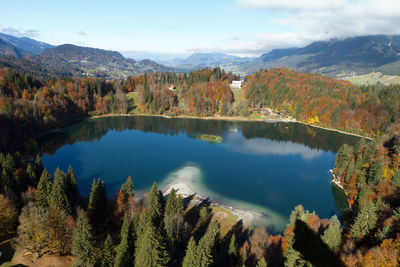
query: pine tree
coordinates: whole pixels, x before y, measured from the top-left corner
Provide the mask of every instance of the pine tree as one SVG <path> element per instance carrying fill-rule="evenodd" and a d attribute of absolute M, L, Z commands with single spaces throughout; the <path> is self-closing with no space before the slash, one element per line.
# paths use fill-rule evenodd
<path fill-rule="evenodd" d="M 232 262 L 236 262 L 237 261 L 238 251 L 236 240 L 235 234 L 233 234 L 231 238 L 228 250 L 228 256 Z"/>
<path fill-rule="evenodd" d="M 37 154 L 37 155 L 34 162 L 34 167 L 36 174 L 37 178 L 38 177 L 42 174 L 44 168 L 43 165 L 41 158 L 39 154 Z"/>
<path fill-rule="evenodd" d="M 96 262 L 95 241 L 93 232 L 92 227 L 89 222 L 89 220 L 86 214 L 83 210 L 79 210 L 78 216 L 72 239 L 73 250 L 73 254 L 78 257 L 79 261 L 86 266 L 94 266 Z"/>
<path fill-rule="evenodd" d="M 151 224 L 144 232 L 140 240 L 138 240 L 136 249 L 135 258 L 135 266 L 148 266 L 150 267 L 155 266 L 168 266 L 169 261 L 169 257 L 167 249 L 166 243 L 160 232 Z"/>
<path fill-rule="evenodd" d="M 338 151 L 335 162 L 335 169 L 337 169 L 338 173 L 336 174 L 341 175 L 342 173 L 346 168 L 350 160 L 353 156 L 353 147 L 349 146 L 346 144 L 344 144 Z"/>
<path fill-rule="evenodd" d="M 183 202 L 181 196 L 177 196 L 174 188 L 172 188 L 168 196 L 165 207 L 165 211 L 164 215 L 166 216 L 172 214 L 183 215 L 184 211 L 184 207 Z"/>
<path fill-rule="evenodd" d="M 351 159 L 349 163 L 348 164 L 347 170 L 345 178 L 345 182 L 348 184 L 350 182 L 351 178 L 354 173 L 354 159 Z"/>
<path fill-rule="evenodd" d="M 121 187 L 121 191 L 124 193 L 127 198 L 135 196 L 134 195 L 134 187 L 133 182 L 131 177 L 129 176 L 126 181 Z"/>
<path fill-rule="evenodd" d="M 50 199 L 49 203 L 51 207 L 57 208 L 63 210 L 67 214 L 71 214 L 72 211 L 68 197 L 66 187 L 66 176 L 64 172 L 63 172 L 58 168 L 57 168 L 54 175 L 54 180 L 50 197 Z"/>
<path fill-rule="evenodd" d="M 336 251 L 339 247 L 341 243 L 341 236 L 340 223 L 336 215 L 334 215 L 330 220 L 330 224 L 329 226 L 324 232 L 321 238 L 324 243 L 328 245 L 328 246 L 332 251 Z"/>
<path fill-rule="evenodd" d="M 263 259 L 260 259 L 257 263 L 256 267 L 267 267 L 267 263 L 265 259 L 266 258 L 261 258 Z"/>
<path fill-rule="evenodd" d="M 397 170 L 394 175 L 391 182 L 392 185 L 397 187 L 398 186 L 400 185 L 400 170 Z"/>
<path fill-rule="evenodd" d="M 35 196 L 35 199 L 38 205 L 44 207 L 49 206 L 51 191 L 52 193 L 52 184 L 51 177 L 49 173 L 46 169 L 44 169 L 40 178 Z"/>
<path fill-rule="evenodd" d="M 105 239 L 103 247 L 102 256 L 101 266 L 104 267 L 110 267 L 114 266 L 115 255 L 114 246 L 111 236 L 108 234 L 106 239 Z"/>
<path fill-rule="evenodd" d="M 89 197 L 89 201 L 88 210 L 90 217 L 97 222 L 98 222 L 104 218 L 102 216 L 107 206 L 107 199 L 105 186 L 103 181 L 100 179 L 96 182 L 95 178 L 92 185 L 92 187 L 91 192 Z"/>
<path fill-rule="evenodd" d="M 151 217 L 150 217 L 148 209 L 144 209 L 141 213 L 140 216 L 137 231 L 137 237 L 139 237 L 142 235 L 149 225 L 153 224 L 152 223 Z"/>
<path fill-rule="evenodd" d="M 200 240 L 198 245 L 200 253 L 199 255 L 199 259 L 201 266 L 211 266 L 214 262 L 215 255 L 216 251 L 216 245 L 218 244 L 220 233 L 220 227 L 217 221 L 213 220 L 209 225 L 206 232 L 202 238 Z"/>
<path fill-rule="evenodd" d="M 115 262 L 114 266 L 117 267 L 132 266 L 133 262 L 133 260 L 132 256 L 134 253 L 134 241 L 133 236 L 134 238 L 133 231 L 133 226 L 129 219 L 127 215 L 124 218 L 123 224 L 121 230 L 120 237 L 121 235 L 121 240 L 116 252 Z"/>
<path fill-rule="evenodd" d="M 158 191 L 157 185 L 154 181 L 149 198 L 149 204 L 148 209 L 149 215 L 154 226 L 159 227 L 161 223 L 163 214 L 163 199 L 162 194 L 159 189 Z"/>
<path fill-rule="evenodd" d="M 191 236 L 188 244 L 185 256 L 183 260 L 182 267 L 195 267 L 200 266 L 200 263 L 198 259 L 198 252 L 196 242 L 193 236 Z"/>
<path fill-rule="evenodd" d="M 32 186 L 36 186 L 38 181 L 37 182 L 37 178 L 33 165 L 29 163 L 26 169 L 26 172 L 28 180 L 28 184 Z"/>
<path fill-rule="evenodd" d="M 368 183 L 375 182 L 373 183 L 378 184 L 380 181 L 382 177 L 384 169 L 384 166 L 381 160 L 379 160 L 381 159 L 377 160 L 372 164 L 370 169 Z"/>
<path fill-rule="evenodd" d="M 362 206 L 356 218 L 354 223 L 351 227 L 351 233 L 354 238 L 361 238 L 370 233 L 371 230 L 375 228 L 377 220 L 376 208 L 374 203 L 372 202 L 374 201 L 369 201 L 367 205 Z"/>
<path fill-rule="evenodd" d="M 66 178 L 66 183 L 68 198 L 69 198 L 71 207 L 75 207 L 77 203 L 77 201 L 79 194 L 76 178 L 76 177 L 71 165 L 69 165 L 69 166 Z"/>

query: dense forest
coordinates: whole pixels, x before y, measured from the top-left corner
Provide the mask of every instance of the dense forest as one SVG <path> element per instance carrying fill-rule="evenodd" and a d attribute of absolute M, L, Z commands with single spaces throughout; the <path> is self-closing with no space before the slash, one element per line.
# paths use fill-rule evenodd
<path fill-rule="evenodd" d="M 345 130 L 371 136 L 377 136 L 386 131 L 389 125 L 399 120 L 400 112 L 400 91 L 398 85 L 386 86 L 355 86 L 346 81 L 327 78 L 316 74 L 305 74 L 282 68 L 278 69 L 262 70 L 246 77 L 246 98 L 250 107 L 269 107 L 280 111 L 301 121 L 316 125 Z"/>
<path fill-rule="evenodd" d="M 398 266 L 400 259 L 400 191 L 400 127 L 399 120 L 400 86 L 355 86 L 347 82 L 281 69 L 262 70 L 245 78 L 244 93 L 236 99 L 229 85 L 231 81 L 240 78 L 219 69 L 197 71 L 186 74 L 164 73 L 147 74 L 113 81 L 97 78 L 78 78 L 44 79 L 4 68 L 0 72 L 0 149 L 5 153 L 0 153 L 0 239 L 14 237 L 13 247 L 23 252 L 24 258 L 32 261 L 48 255 L 74 256 L 74 265 L 86 266 L 268 266 Z M 76 178 L 72 167 L 65 173 L 58 169 L 52 175 L 43 167 L 40 156 L 35 155 L 41 149 L 37 140 L 39 136 L 86 116 L 114 113 L 145 113 L 173 115 L 216 116 L 248 116 L 260 112 L 267 107 L 306 123 L 354 132 L 376 137 L 371 141 L 363 139 L 355 146 L 343 145 L 337 154 L 334 171 L 335 183 L 344 188 L 349 206 L 342 218 L 321 219 L 315 212 L 306 211 L 301 205 L 294 208 L 285 232 L 280 235 L 271 235 L 263 228 L 247 228 L 239 223 L 230 229 L 223 229 L 213 216 L 207 202 L 197 206 L 188 206 L 186 201 L 173 191 L 164 196 L 155 183 L 149 195 L 140 200 L 136 199 L 132 180 L 129 176 L 113 200 L 107 199 L 104 182 L 100 179 L 94 179 L 89 198 L 82 197 L 78 192 Z M 252 128 L 248 126 L 243 136 L 253 137 Z M 279 131 L 274 133 L 276 140 L 285 140 Z M 144 125 L 130 127 L 154 127 L 158 125 Z M 102 125 L 95 125 L 101 135 Z M 72 142 L 61 137 L 60 142 Z M 135 99 L 128 97 L 134 92 Z"/>

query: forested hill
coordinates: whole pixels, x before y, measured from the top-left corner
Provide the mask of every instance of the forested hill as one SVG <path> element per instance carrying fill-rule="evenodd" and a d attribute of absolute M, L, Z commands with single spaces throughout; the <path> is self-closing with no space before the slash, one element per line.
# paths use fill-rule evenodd
<path fill-rule="evenodd" d="M 93 48 L 77 46 L 70 44 L 66 44 L 54 47 L 51 45 L 28 38 L 18 38 L 10 35 L 0 34 L 0 67 L 8 67 L 38 76 L 49 78 L 54 77 L 74 76 L 75 77 L 101 77 L 109 79 L 119 79 L 148 72 L 158 72 L 172 70 L 165 66 L 149 60 L 144 60 L 137 62 L 135 60 L 124 58 L 119 52 Z"/>
<path fill-rule="evenodd" d="M 54 46 L 47 43 L 38 41 L 37 41 L 33 39 L 25 37 L 18 37 L 2 33 L 0 33 L 0 40 L 2 40 L 7 43 L 16 47 L 19 49 L 24 51 L 30 54 L 40 54 L 44 49 L 53 47 Z"/>
<path fill-rule="evenodd" d="M 0 55 L 11 56 L 17 58 L 22 58 L 29 55 L 29 53 L 23 50 L 22 50 L 15 46 L 4 41 L 0 38 Z"/>
<path fill-rule="evenodd" d="M 245 72 L 252 72 L 265 68 L 284 67 L 297 70 L 303 72 L 317 72 L 331 77 L 348 76 L 354 74 L 364 74 L 374 71 L 378 71 L 385 74 L 396 75 L 400 75 L 400 36 L 378 35 L 374 36 L 364 36 L 348 38 L 341 40 L 335 40 L 314 42 L 307 46 L 302 48 L 278 49 L 265 54 L 254 60 L 242 64 L 241 67 Z"/>
<path fill-rule="evenodd" d="M 400 91 L 398 86 L 377 87 L 373 86 L 356 86 L 345 81 L 327 78 L 317 74 L 306 74 L 281 68 L 260 71 L 246 77 L 245 96 L 249 106 L 253 108 L 262 108 L 269 107 L 280 111 L 299 120 L 312 124 L 359 133 L 364 133 L 373 136 L 378 136 L 387 129 L 389 125 L 399 120 L 400 112 Z"/>

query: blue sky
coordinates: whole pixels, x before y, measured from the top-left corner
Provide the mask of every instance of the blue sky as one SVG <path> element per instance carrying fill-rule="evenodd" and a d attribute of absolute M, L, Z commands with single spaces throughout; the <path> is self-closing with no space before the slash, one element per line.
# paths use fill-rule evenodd
<path fill-rule="evenodd" d="M 122 0 L 107 1 L 97 0 L 71 0 L 67 1 L 31 0 L 1 0 L 0 32 L 29 37 L 53 44 L 73 43 L 79 45 L 121 51 L 127 54 L 137 52 L 155 54 L 185 55 L 194 52 L 221 52 L 239 55 L 258 55 L 271 49 L 305 45 L 313 41 L 358 35 L 383 33 L 388 34 L 400 33 L 400 5 L 397 0 L 373 0 L 359 1 L 337 0 L 246 0 L 158 1 L 152 0 L 144 1 Z"/>

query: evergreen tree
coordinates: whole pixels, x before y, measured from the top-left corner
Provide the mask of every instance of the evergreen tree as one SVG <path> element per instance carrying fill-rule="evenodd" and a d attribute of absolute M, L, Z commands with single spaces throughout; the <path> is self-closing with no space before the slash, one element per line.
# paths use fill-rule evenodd
<path fill-rule="evenodd" d="M 114 266 L 117 267 L 132 266 L 133 262 L 133 258 L 132 257 L 134 253 L 134 243 L 133 226 L 129 219 L 127 215 L 126 215 L 123 222 L 120 235 L 121 236 L 121 240 L 116 252 L 115 262 Z"/>
<path fill-rule="evenodd" d="M 144 232 L 141 238 L 138 240 L 136 249 L 135 258 L 135 266 L 148 266 L 150 267 L 155 266 L 168 266 L 169 261 L 169 257 L 167 249 L 166 243 L 160 232 L 153 225 L 149 225 Z"/>
<path fill-rule="evenodd" d="M 145 209 L 141 212 L 138 224 L 137 233 L 137 237 L 139 238 L 144 232 L 148 226 L 152 224 L 152 221 L 150 216 L 149 213 L 148 209 Z"/>
<path fill-rule="evenodd" d="M 181 196 L 177 196 L 174 188 L 172 188 L 168 196 L 165 207 L 165 216 L 172 214 L 183 215 L 184 211 L 184 207 L 183 202 Z"/>
<path fill-rule="evenodd" d="M 231 238 L 228 250 L 228 255 L 229 259 L 233 262 L 235 262 L 237 261 L 238 251 L 236 240 L 235 234 L 233 234 Z"/>
<path fill-rule="evenodd" d="M 133 197 L 134 195 L 134 187 L 133 182 L 131 177 L 129 176 L 126 181 L 121 187 L 121 191 L 124 192 L 125 196 L 129 197 Z"/>
<path fill-rule="evenodd" d="M 63 172 L 58 168 L 57 168 L 54 175 L 54 180 L 50 197 L 50 201 L 49 202 L 50 206 L 62 210 L 68 214 L 71 214 L 72 210 L 70 204 L 70 202 L 68 198 L 66 184 L 66 176 L 64 172 Z"/>
<path fill-rule="evenodd" d="M 366 185 L 362 187 L 357 194 L 357 203 L 359 208 L 365 204 L 368 200 L 368 198 L 371 194 L 372 193 L 368 185 Z"/>
<path fill-rule="evenodd" d="M 41 158 L 38 153 L 37 155 L 34 162 L 34 167 L 36 174 L 37 178 L 38 177 L 42 174 L 44 168 L 43 165 Z"/>
<path fill-rule="evenodd" d="M 375 205 L 373 201 L 369 201 L 366 205 L 362 206 L 356 218 L 354 223 L 351 227 L 351 233 L 354 238 L 361 238 L 370 233 L 371 230 L 375 228 L 377 220 L 376 209 Z"/>
<path fill-rule="evenodd" d="M 191 236 L 188 244 L 185 256 L 183 260 L 182 267 L 195 267 L 200 266 L 200 263 L 198 257 L 198 251 L 196 243 L 193 236 Z"/>
<path fill-rule="evenodd" d="M 217 221 L 213 220 L 209 225 L 206 232 L 202 238 L 200 240 L 198 245 L 199 249 L 199 257 L 200 265 L 203 266 L 210 266 L 214 263 L 216 250 L 216 245 L 217 245 L 219 241 L 220 231 L 220 227 Z"/>
<path fill-rule="evenodd" d="M 360 189 L 366 186 L 366 175 L 365 170 L 360 170 L 362 171 L 358 174 L 357 183 L 357 188 Z"/>
<path fill-rule="evenodd" d="M 341 236 L 340 223 L 336 215 L 334 215 L 330 220 L 330 224 L 326 230 L 324 232 L 321 238 L 324 243 L 328 245 L 329 248 L 333 251 L 337 251 L 341 243 Z"/>
<path fill-rule="evenodd" d="M 51 177 L 49 173 L 46 169 L 44 169 L 40 178 L 35 196 L 35 199 L 38 205 L 44 207 L 49 206 L 51 191 L 52 193 L 52 184 Z"/>
<path fill-rule="evenodd" d="M 108 233 L 107 237 L 104 242 L 102 254 L 101 266 L 104 267 L 110 267 L 114 266 L 114 262 L 115 256 L 114 245 L 111 237 Z"/>
<path fill-rule="evenodd" d="M 353 147 L 349 146 L 346 144 L 345 144 L 338 150 L 337 155 L 335 161 L 335 169 L 337 169 L 338 173 L 336 174 L 341 175 L 342 173 L 346 168 L 350 160 L 353 156 Z"/>
<path fill-rule="evenodd" d="M 75 207 L 77 203 L 77 201 L 79 194 L 76 178 L 76 177 L 71 165 L 69 165 L 69 166 L 66 178 L 66 183 L 68 198 L 69 198 L 71 207 Z"/>
<path fill-rule="evenodd" d="M 33 165 L 29 163 L 26 169 L 26 172 L 28 180 L 28 184 L 32 186 L 36 186 L 38 181 L 37 182 L 37 178 Z"/>
<path fill-rule="evenodd" d="M 78 257 L 79 261 L 86 266 L 94 266 L 96 262 L 95 241 L 93 232 L 92 227 L 89 222 L 89 220 L 86 214 L 83 210 L 80 210 L 78 214 L 78 218 L 77 218 L 72 239 L 73 250 L 73 254 Z"/>
<path fill-rule="evenodd" d="M 345 182 L 348 183 L 349 183 L 351 178 L 354 173 L 354 159 L 352 158 L 348 164 L 347 170 L 345 178 Z"/>
<path fill-rule="evenodd" d="M 397 187 L 398 186 L 400 185 L 400 170 L 397 170 L 394 175 L 391 182 L 392 185 Z"/>
<path fill-rule="evenodd" d="M 261 258 L 263 259 L 260 259 L 257 263 L 256 267 L 267 267 L 267 263 L 265 259 L 266 258 Z"/>
<path fill-rule="evenodd" d="M 91 192 L 89 197 L 89 201 L 88 210 L 90 217 L 96 221 L 97 222 L 103 219 L 103 217 L 102 216 L 107 206 L 107 200 L 106 191 L 104 183 L 101 179 L 95 180 L 95 178 L 92 184 Z"/>
<path fill-rule="evenodd" d="M 381 160 L 377 160 L 372 164 L 370 169 L 368 182 L 369 184 L 372 182 L 376 184 L 378 184 L 380 181 L 382 177 L 384 169 L 384 166 Z"/>
<path fill-rule="evenodd" d="M 158 191 L 157 185 L 154 181 L 149 198 L 149 204 L 148 209 L 149 215 L 154 226 L 159 227 L 161 223 L 163 214 L 163 198 L 162 194 L 159 189 Z"/>

